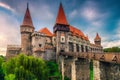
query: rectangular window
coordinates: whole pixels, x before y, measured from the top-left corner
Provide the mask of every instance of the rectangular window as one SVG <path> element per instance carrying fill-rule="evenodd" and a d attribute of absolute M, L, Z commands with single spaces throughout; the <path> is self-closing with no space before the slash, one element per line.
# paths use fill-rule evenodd
<path fill-rule="evenodd" d="M 76 44 L 76 48 L 77 50 L 75 51 L 79 52 L 79 46 L 80 45 Z"/>
<path fill-rule="evenodd" d="M 82 44 L 81 47 L 81 52 L 84 52 L 84 49 Z"/>
<path fill-rule="evenodd" d="M 43 46 L 41 45 L 43 44 L 39 44 L 39 47 Z"/>
<path fill-rule="evenodd" d="M 74 51 L 73 43 L 69 42 L 69 51 L 72 52 Z"/>
<path fill-rule="evenodd" d="M 88 47 L 86 45 L 86 52 L 88 52 Z"/>

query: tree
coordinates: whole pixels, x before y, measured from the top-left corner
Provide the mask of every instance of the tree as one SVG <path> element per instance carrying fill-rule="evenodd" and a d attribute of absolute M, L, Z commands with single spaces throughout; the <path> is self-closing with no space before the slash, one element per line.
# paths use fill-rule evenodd
<path fill-rule="evenodd" d="M 0 80 L 4 80 L 4 74 L 3 70 L 2 65 L 4 61 L 4 57 L 2 56 L 0 56 Z"/>
<path fill-rule="evenodd" d="M 3 66 L 5 74 L 5 79 L 8 80 L 7 78 L 10 78 L 8 77 L 12 78 L 11 80 L 47 80 L 48 78 L 48 72 L 47 67 L 45 63 L 42 59 L 35 58 L 31 56 L 26 56 L 22 54 L 19 55 L 19 56 L 12 58 L 6 62 L 5 62 Z M 15 76 L 15 79 L 14 78 Z"/>
<path fill-rule="evenodd" d="M 49 77 L 58 77 L 60 80 L 62 76 L 61 75 L 58 68 L 58 64 L 56 62 L 52 61 L 46 61 L 46 65 L 47 63 Z"/>
<path fill-rule="evenodd" d="M 120 52 L 120 48 L 118 47 L 113 47 L 111 48 L 106 48 L 105 47 L 104 52 Z"/>

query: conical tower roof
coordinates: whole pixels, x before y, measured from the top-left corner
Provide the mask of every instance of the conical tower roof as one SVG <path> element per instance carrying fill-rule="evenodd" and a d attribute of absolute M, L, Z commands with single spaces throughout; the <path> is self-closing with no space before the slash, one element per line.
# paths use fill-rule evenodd
<path fill-rule="evenodd" d="M 98 33 L 97 32 L 95 39 L 93 40 L 101 40 L 101 39 Z"/>
<path fill-rule="evenodd" d="M 58 14 L 56 20 L 56 24 L 61 24 L 68 25 L 68 24 L 64 11 L 62 4 L 61 2 L 60 4 Z"/>
<path fill-rule="evenodd" d="M 27 8 L 25 14 L 22 25 L 27 25 L 33 27 L 32 19 L 30 13 L 28 4 L 27 3 Z"/>

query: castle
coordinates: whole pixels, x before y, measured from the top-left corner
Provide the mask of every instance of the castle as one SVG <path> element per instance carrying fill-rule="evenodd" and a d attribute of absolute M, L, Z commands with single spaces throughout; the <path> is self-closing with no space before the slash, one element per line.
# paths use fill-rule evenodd
<path fill-rule="evenodd" d="M 53 33 L 50 32 L 46 27 L 39 30 L 40 31 L 35 31 L 35 27 L 34 27 L 30 13 L 29 7 L 27 4 L 27 7 L 26 12 L 24 17 L 23 22 L 20 27 L 21 37 L 21 46 L 13 45 L 9 45 L 7 46 L 7 50 L 6 57 L 9 58 L 13 56 L 18 55 L 20 53 L 22 53 L 28 55 L 32 55 L 36 57 L 40 57 L 46 60 L 57 59 L 59 54 L 59 52 L 87 52 L 98 53 L 102 53 L 103 51 L 103 49 L 101 45 L 101 39 L 98 33 L 97 32 L 96 36 L 94 40 L 94 44 L 90 43 L 90 42 L 87 36 L 83 35 L 85 34 L 80 30 L 69 24 L 66 18 L 62 4 L 60 2 L 60 4 L 55 24 L 53 28 Z"/>

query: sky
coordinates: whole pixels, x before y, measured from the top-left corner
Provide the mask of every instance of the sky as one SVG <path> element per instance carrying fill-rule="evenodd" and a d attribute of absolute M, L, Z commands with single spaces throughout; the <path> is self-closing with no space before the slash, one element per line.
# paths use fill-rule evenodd
<path fill-rule="evenodd" d="M 78 28 L 79 29 L 86 35 L 88 35 L 89 39 L 92 42 L 90 43 L 94 43 L 94 39 L 96 35 L 98 32 L 102 40 L 102 45 L 104 48 L 116 46 L 120 47 L 120 31 L 119 33 L 120 27 L 120 0 L 0 0 L 0 55 L 5 53 L 7 45 L 9 44 L 20 45 L 21 43 L 20 30 L 20 26 L 22 23 L 25 12 L 26 11 L 27 3 L 29 3 L 29 10 L 30 10 L 34 26 L 36 31 L 44 27 L 47 27 L 52 33 L 53 31 L 53 27 L 55 23 L 56 18 L 60 2 L 63 4 L 63 7 L 68 21 L 70 25 L 71 25 Z"/>

